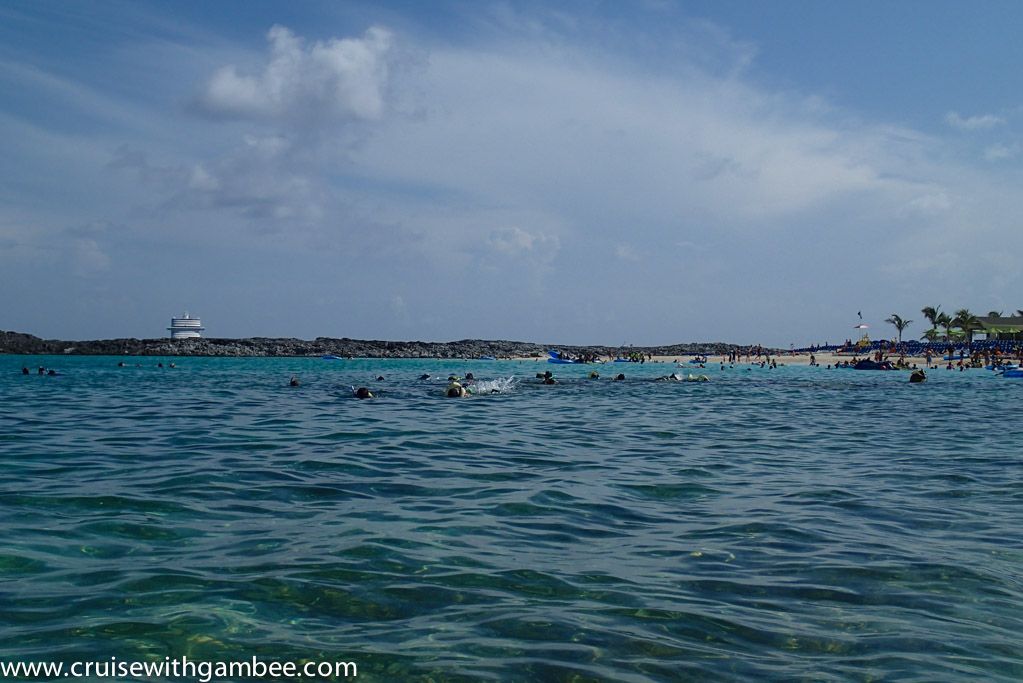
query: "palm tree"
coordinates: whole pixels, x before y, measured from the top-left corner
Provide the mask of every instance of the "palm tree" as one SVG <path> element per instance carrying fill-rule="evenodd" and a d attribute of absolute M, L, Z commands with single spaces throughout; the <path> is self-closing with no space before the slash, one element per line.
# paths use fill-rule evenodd
<path fill-rule="evenodd" d="M 935 323 L 936 327 L 942 327 L 945 331 L 944 337 L 946 342 L 949 341 L 951 329 L 954 325 L 952 318 L 947 313 L 941 312 L 935 319 Z"/>
<path fill-rule="evenodd" d="M 898 335 L 898 343 L 901 344 L 903 330 L 910 325 L 914 321 L 902 319 L 899 315 L 893 313 L 890 317 L 885 320 L 885 322 L 893 325 L 897 329 Z"/>
<path fill-rule="evenodd" d="M 952 322 L 954 326 L 958 327 L 963 333 L 966 338 L 968 346 L 972 348 L 972 336 L 974 331 L 981 328 L 980 322 L 977 317 L 972 312 L 967 309 L 961 309 L 956 312 L 955 317 Z"/>
<path fill-rule="evenodd" d="M 941 313 L 940 306 L 932 307 L 928 306 L 921 309 L 921 312 L 926 319 L 930 324 L 932 329 L 936 331 L 938 324 L 936 321 Z"/>
<path fill-rule="evenodd" d="M 932 328 L 925 331 L 921 337 L 923 339 L 925 339 L 929 342 L 933 342 L 937 341 L 940 336 L 936 328 Z"/>
<path fill-rule="evenodd" d="M 989 311 L 987 315 L 987 317 L 994 318 L 1001 318 L 1003 314 L 1001 311 Z"/>

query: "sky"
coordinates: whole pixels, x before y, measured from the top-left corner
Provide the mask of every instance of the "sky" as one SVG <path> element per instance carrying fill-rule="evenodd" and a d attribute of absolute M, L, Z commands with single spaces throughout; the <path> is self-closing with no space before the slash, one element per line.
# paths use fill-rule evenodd
<path fill-rule="evenodd" d="M 164 336 L 172 314 L 201 316 L 209 337 L 269 336 L 420 340 L 505 339 L 569 344 L 652 345 L 705 340 L 780 346 L 845 341 L 862 315 L 874 337 L 894 337 L 890 314 L 913 320 L 906 337 L 924 333 L 922 306 L 1011 314 L 1023 306 L 1022 231 L 1023 91 L 1023 2 L 820 1 L 450 2 L 72 2 L 6 0 L 0 11 L 0 329 L 64 339 Z"/>

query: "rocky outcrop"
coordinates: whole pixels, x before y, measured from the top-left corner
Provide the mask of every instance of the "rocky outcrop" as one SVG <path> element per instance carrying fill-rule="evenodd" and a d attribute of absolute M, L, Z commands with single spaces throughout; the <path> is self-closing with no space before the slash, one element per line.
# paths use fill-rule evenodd
<path fill-rule="evenodd" d="M 502 358 L 526 356 L 546 356 L 547 349 L 554 348 L 571 355 L 594 354 L 601 356 L 615 355 L 621 350 L 616 347 L 596 346 L 572 346 L 510 341 L 465 340 L 442 342 L 359 340 L 318 337 L 312 341 L 293 338 L 191 339 L 119 339 L 80 341 L 45 340 L 28 334 L 0 331 L 0 354 L 59 354 L 82 355 L 169 356 L 308 356 L 335 355 L 345 357 L 390 358 L 477 358 L 484 355 Z M 697 353 L 719 355 L 740 347 L 732 344 L 716 343 L 696 343 L 654 347 L 629 347 L 626 351 L 645 354 L 680 356 Z"/>

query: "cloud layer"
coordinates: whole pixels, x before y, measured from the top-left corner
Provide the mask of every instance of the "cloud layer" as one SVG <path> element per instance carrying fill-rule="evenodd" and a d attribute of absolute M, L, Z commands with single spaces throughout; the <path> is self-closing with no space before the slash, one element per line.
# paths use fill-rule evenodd
<path fill-rule="evenodd" d="M 383 111 L 388 72 L 387 58 L 392 42 L 392 32 L 380 27 L 369 28 L 362 37 L 333 39 L 308 45 L 286 27 L 275 25 L 267 34 L 270 50 L 266 65 L 258 75 L 241 75 L 235 65 L 226 65 L 215 72 L 198 99 L 203 111 L 220 116 L 271 121 L 320 119 L 337 120 L 355 119 L 368 120 L 378 119 Z"/>
<path fill-rule="evenodd" d="M 186 307 L 205 316 L 213 333 L 445 338 L 507 337 L 566 342 L 649 343 L 708 338 L 784 344 L 842 338 L 850 311 L 909 317 L 924 304 L 1014 309 L 1023 305 L 1005 294 L 1023 284 L 1013 263 L 968 245 L 980 242 L 1010 252 L 1023 246 L 1014 222 L 1023 208 L 1015 190 L 1019 149 L 1013 114 L 933 114 L 937 130 L 924 132 L 839 107 L 815 93 L 773 87 L 752 75 L 757 49 L 708 22 L 666 23 L 631 32 L 572 17 L 518 14 L 504 6 L 489 22 L 479 17 L 460 39 L 441 39 L 407 22 L 397 28 L 377 21 L 315 39 L 279 24 L 247 44 L 181 38 L 180 44 L 141 45 L 127 53 L 144 73 L 162 73 L 156 63 L 188 65 L 134 96 L 20 63 L 0 72 L 41 99 L 57 99 L 75 118 L 21 117 L 12 103 L 0 115 L 11 134 L 0 145 L 12 162 L 0 175 L 12 191 L 0 215 L 0 266 L 12 284 L 12 327 L 59 336 L 160 334 L 164 315 Z M 89 301 L 65 316 L 48 316 L 68 290 L 89 292 Z M 156 90 L 174 92 L 177 109 L 156 97 Z M 32 278 L 54 283 L 33 293 Z M 955 301 L 934 301 L 935 293 L 954 293 Z M 74 329 L 46 329 L 62 319 Z"/>

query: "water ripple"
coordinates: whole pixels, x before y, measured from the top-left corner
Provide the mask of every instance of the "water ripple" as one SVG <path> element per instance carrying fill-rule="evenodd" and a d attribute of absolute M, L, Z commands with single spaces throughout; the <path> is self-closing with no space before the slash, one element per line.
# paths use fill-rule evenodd
<path fill-rule="evenodd" d="M 179 368 L 116 367 L 117 359 L 50 357 L 29 363 L 62 369 L 61 377 L 20 376 L 21 358 L 0 357 L 0 525 L 6 542 L 0 550 L 0 659 L 247 659 L 342 659 L 358 661 L 360 678 L 383 681 L 568 680 L 1018 680 L 1023 677 L 1022 617 L 1023 571 L 1021 424 L 991 418 L 1019 400 L 1023 385 L 982 373 L 934 373 L 925 386 L 909 386 L 904 375 L 801 368 L 709 368 L 710 383 L 653 382 L 668 366 L 626 366 L 626 382 L 587 379 L 588 368 L 558 367 L 559 385 L 545 386 L 531 380 L 541 364 L 438 361 L 323 362 L 318 359 L 176 359 Z M 443 399 L 444 380 L 418 380 L 471 372 L 486 382 L 478 395 L 459 400 Z M 350 386 L 370 386 L 378 398 L 362 402 L 351 397 Z M 304 379 L 297 390 L 286 385 L 292 373 Z"/>

